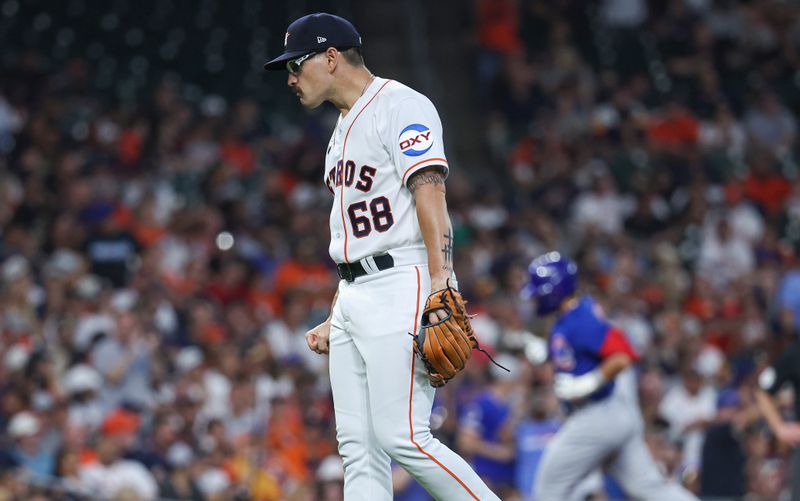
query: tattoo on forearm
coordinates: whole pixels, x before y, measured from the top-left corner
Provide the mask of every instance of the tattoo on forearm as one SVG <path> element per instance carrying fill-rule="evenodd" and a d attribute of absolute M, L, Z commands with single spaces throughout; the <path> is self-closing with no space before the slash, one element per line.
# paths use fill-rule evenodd
<path fill-rule="evenodd" d="M 444 177 L 439 171 L 430 171 L 426 170 L 415 174 L 408 182 L 408 187 L 411 192 L 414 193 L 418 187 L 427 184 L 444 185 Z"/>
<path fill-rule="evenodd" d="M 445 269 L 452 269 L 453 253 L 453 240 L 452 229 L 448 229 L 448 234 L 443 235 L 444 239 L 444 246 L 441 250 L 444 256 L 445 262 Z"/>

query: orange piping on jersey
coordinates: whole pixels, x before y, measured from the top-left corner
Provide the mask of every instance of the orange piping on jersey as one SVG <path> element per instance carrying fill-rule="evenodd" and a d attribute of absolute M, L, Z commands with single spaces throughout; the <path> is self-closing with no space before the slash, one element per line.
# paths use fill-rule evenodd
<path fill-rule="evenodd" d="M 429 162 L 437 161 L 441 161 L 445 167 L 448 165 L 447 161 L 443 158 L 431 158 L 429 159 L 423 160 L 416 163 L 409 167 L 404 173 L 402 179 L 403 184 L 405 184 L 405 179 L 408 173 L 414 168 L 421 164 Z"/>
<path fill-rule="evenodd" d="M 460 478 L 433 456 L 422 448 L 414 439 L 412 403 L 413 399 L 414 378 L 415 366 L 415 361 L 416 355 L 412 349 L 411 358 L 411 369 L 409 401 L 409 410 L 408 415 L 410 434 L 410 440 L 420 452 L 429 458 L 440 467 L 444 470 L 462 486 L 469 494 L 474 499 L 479 501 L 479 499 L 467 486 Z M 416 312 L 414 318 L 413 334 L 417 335 L 417 326 L 419 323 L 419 312 L 421 285 L 420 278 L 420 272 L 419 267 L 415 267 L 417 282 Z"/>
<path fill-rule="evenodd" d="M 346 263 L 349 263 L 347 248 L 348 232 L 344 214 L 343 199 L 344 177 L 346 144 L 350 131 L 362 112 L 366 109 L 380 92 L 392 80 L 387 80 L 357 114 L 348 128 L 342 146 L 342 177 L 343 175 L 342 183 L 340 187 L 340 211 L 343 225 L 344 235 L 344 259 Z"/>

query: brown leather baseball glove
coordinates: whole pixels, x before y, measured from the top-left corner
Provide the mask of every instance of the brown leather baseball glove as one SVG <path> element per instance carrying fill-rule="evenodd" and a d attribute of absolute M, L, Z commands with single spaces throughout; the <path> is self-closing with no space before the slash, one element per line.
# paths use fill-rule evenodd
<path fill-rule="evenodd" d="M 451 287 L 448 282 L 447 288 L 432 293 L 428 298 L 423 311 L 419 333 L 413 336 L 414 350 L 425 365 L 432 386 L 437 387 L 443 386 L 464 368 L 471 355 L 473 348 L 482 351 L 473 331 L 465 306 L 466 302 L 457 290 Z M 442 309 L 446 315 L 444 319 L 431 323 L 429 313 Z"/>

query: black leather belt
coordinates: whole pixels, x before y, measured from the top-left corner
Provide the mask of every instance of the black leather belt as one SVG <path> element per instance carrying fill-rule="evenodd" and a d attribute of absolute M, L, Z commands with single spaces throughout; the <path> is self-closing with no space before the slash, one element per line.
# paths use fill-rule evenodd
<path fill-rule="evenodd" d="M 343 263 L 337 264 L 337 273 L 340 278 L 349 282 L 353 282 L 356 278 L 369 274 L 360 261 L 350 263 Z M 392 256 L 387 254 L 378 255 L 372 256 L 378 271 L 382 271 L 394 267 L 394 261 Z"/>

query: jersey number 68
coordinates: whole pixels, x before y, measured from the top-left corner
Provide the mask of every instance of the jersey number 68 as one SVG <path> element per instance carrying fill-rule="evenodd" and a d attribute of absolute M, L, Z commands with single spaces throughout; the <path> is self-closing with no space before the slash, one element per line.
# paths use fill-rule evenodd
<path fill-rule="evenodd" d="M 384 232 L 390 228 L 393 224 L 394 220 L 389 201 L 385 196 L 380 196 L 368 201 L 360 201 L 349 205 L 347 210 L 353 232 L 357 238 L 362 238 L 367 236 L 372 232 L 373 228 L 379 232 Z"/>

